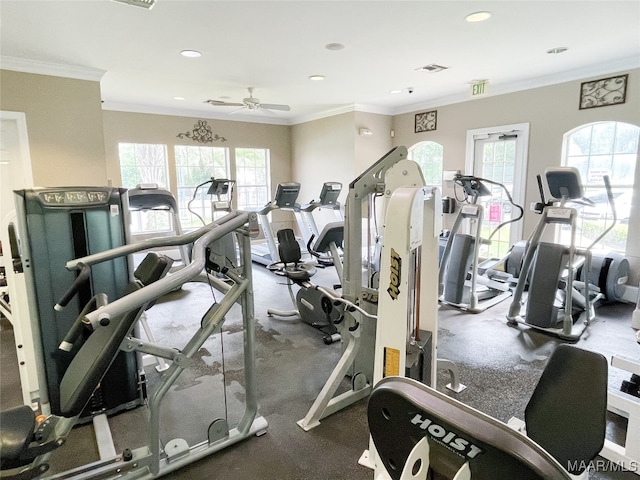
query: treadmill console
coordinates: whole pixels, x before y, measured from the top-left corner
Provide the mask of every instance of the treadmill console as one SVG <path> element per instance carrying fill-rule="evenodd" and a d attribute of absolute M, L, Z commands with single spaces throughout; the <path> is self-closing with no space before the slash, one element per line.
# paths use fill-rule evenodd
<path fill-rule="evenodd" d="M 296 206 L 296 202 L 300 189 L 300 184 L 296 182 L 279 183 L 276 190 L 275 198 L 273 203 L 280 208 L 293 208 Z"/>
<path fill-rule="evenodd" d="M 342 184 L 338 182 L 325 182 L 322 188 L 319 201 L 320 205 L 325 206 L 332 206 L 337 204 L 337 201 L 342 189 Z"/>

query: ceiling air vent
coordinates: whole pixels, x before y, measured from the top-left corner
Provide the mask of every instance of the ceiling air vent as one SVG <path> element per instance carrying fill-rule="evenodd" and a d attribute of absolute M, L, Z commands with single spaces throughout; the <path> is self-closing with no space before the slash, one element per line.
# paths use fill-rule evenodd
<path fill-rule="evenodd" d="M 140 7 L 151 10 L 156 3 L 156 0 L 112 0 L 112 1 L 129 5 L 134 6 Z"/>
<path fill-rule="evenodd" d="M 425 66 L 417 68 L 416 70 L 421 71 L 423 71 L 429 73 L 437 73 L 447 69 L 449 68 L 447 67 L 435 64 L 430 64 Z"/>

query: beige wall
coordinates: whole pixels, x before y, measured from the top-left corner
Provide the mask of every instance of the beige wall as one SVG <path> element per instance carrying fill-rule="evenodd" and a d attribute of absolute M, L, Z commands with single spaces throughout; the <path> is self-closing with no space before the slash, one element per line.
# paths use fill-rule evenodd
<path fill-rule="evenodd" d="M 392 122 L 392 117 L 387 115 L 360 112 L 356 112 L 354 130 L 355 136 L 355 157 L 354 170 L 352 178 L 353 179 L 379 159 L 392 148 L 392 140 L 391 136 Z M 369 128 L 374 134 L 370 136 L 360 136 L 358 131 L 362 128 Z"/>
<path fill-rule="evenodd" d="M 360 112 L 350 112 L 292 126 L 292 149 L 293 179 L 301 183 L 301 191 L 300 200 L 304 203 L 316 198 L 320 191 L 322 184 L 327 181 L 339 181 L 344 185 L 340 200 L 345 201 L 348 184 L 366 168 L 376 161 L 391 148 L 390 128 L 391 130 L 391 116 Z M 368 128 L 375 133 L 370 136 L 359 136 L 359 128 Z"/>
<path fill-rule="evenodd" d="M 317 198 L 323 183 L 329 181 L 342 182 L 343 189 L 339 199 L 344 202 L 348 183 L 352 180 L 354 175 L 355 139 L 354 129 L 355 113 L 351 112 L 316 120 L 292 126 L 292 179 L 302 184 L 299 203 L 307 203 Z"/>
<path fill-rule="evenodd" d="M 366 168 L 383 156 L 391 147 L 390 129 L 392 120 L 390 116 L 360 112 L 350 112 L 292 126 L 292 156 L 293 180 L 301 183 L 301 192 L 298 202 L 303 204 L 317 199 L 323 183 L 330 181 L 341 182 L 343 187 L 339 200 L 344 205 L 348 191 L 348 185 Z M 336 220 L 331 212 L 315 211 L 316 221 L 320 230 L 326 223 Z M 359 136 L 359 128 L 369 128 L 374 134 L 370 136 Z"/>
<path fill-rule="evenodd" d="M 444 170 L 465 170 L 466 130 L 521 123 L 530 123 L 525 207 L 539 199 L 536 175 L 543 172 L 547 166 L 560 166 L 562 151 L 563 134 L 577 127 L 592 122 L 616 120 L 640 126 L 640 69 L 628 71 L 629 77 L 626 104 L 582 110 L 578 108 L 580 85 L 586 79 L 508 94 L 491 96 L 435 108 L 438 112 L 437 131 L 414 134 L 414 112 L 395 116 L 392 121 L 395 132 L 394 144 L 409 147 L 418 142 L 428 140 L 438 142 L 444 146 Z M 627 255 L 634 257 L 634 263 L 640 267 L 640 168 L 636 168 L 636 187 L 633 201 L 635 206 L 630 222 Z M 526 209 L 524 228 L 524 235 L 528 236 L 540 217 Z"/>
<path fill-rule="evenodd" d="M 102 112 L 101 107 L 100 84 L 96 81 L 81 80 L 0 70 L 0 110 L 7 111 L 24 112 L 26 117 L 34 185 L 40 186 L 89 185 L 104 185 L 107 178 L 105 160 Z"/>

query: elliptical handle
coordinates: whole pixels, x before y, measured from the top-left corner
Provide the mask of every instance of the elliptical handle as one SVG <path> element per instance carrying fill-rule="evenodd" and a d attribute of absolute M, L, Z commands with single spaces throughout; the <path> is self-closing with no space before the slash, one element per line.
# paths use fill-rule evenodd
<path fill-rule="evenodd" d="M 614 228 L 617 222 L 617 215 L 615 207 L 615 202 L 611 186 L 610 179 L 608 175 L 603 175 L 603 182 L 605 186 L 606 191 L 609 205 L 611 209 L 612 213 L 613 220 L 611 224 L 587 247 L 587 250 L 590 250 L 603 238 Z"/>
<path fill-rule="evenodd" d="M 80 271 L 74 282 L 63 296 L 56 304 L 53 308 L 57 311 L 60 311 L 67 306 L 70 301 L 77 293 L 84 284 L 89 280 L 91 271 L 89 265 L 82 264 Z"/>

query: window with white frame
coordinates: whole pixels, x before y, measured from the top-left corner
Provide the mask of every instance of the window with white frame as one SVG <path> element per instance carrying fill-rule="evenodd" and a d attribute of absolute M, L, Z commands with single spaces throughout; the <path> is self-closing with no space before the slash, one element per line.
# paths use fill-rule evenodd
<path fill-rule="evenodd" d="M 194 146 L 174 146 L 177 183 L 177 199 L 179 207 L 181 224 L 186 229 L 199 227 L 213 220 L 211 206 L 212 199 L 207 194 L 208 186 L 196 189 L 200 185 L 211 180 L 211 178 L 229 178 L 229 160 L 228 149 L 224 147 Z"/>
<path fill-rule="evenodd" d="M 638 158 L 638 146 L 640 131 L 638 126 L 620 122 L 599 122 L 578 127 L 564 135 L 563 156 L 563 165 L 576 167 L 580 172 L 585 191 L 585 196 L 594 202 L 594 206 L 584 206 L 579 208 L 577 240 L 579 246 L 586 247 L 612 222 L 612 212 L 608 205 L 607 198 L 603 184 L 603 176 L 608 175 L 612 187 L 616 212 L 618 221 L 614 228 L 597 247 L 602 248 L 610 248 L 621 252 L 625 251 L 635 174 L 635 170 Z M 562 241 L 569 241 L 569 231 L 561 231 L 560 236 Z"/>
<path fill-rule="evenodd" d="M 270 162 L 269 149 L 261 148 L 235 148 L 235 154 L 236 188 L 238 209 L 255 210 L 263 207 L 270 199 L 269 171 L 270 167 Z"/>
<path fill-rule="evenodd" d="M 119 143 L 119 155 L 122 186 L 129 189 L 135 188 L 141 184 L 154 184 L 163 189 L 169 189 L 167 151 L 166 144 L 151 144 Z M 171 230 L 171 218 L 166 212 L 150 211 L 133 211 L 131 215 L 131 230 L 132 234 L 159 232 Z"/>
<path fill-rule="evenodd" d="M 422 171 L 426 184 L 430 186 L 442 186 L 443 162 L 443 146 L 437 142 L 429 141 L 423 141 L 412 146 L 408 151 L 408 158 L 418 163 Z"/>

